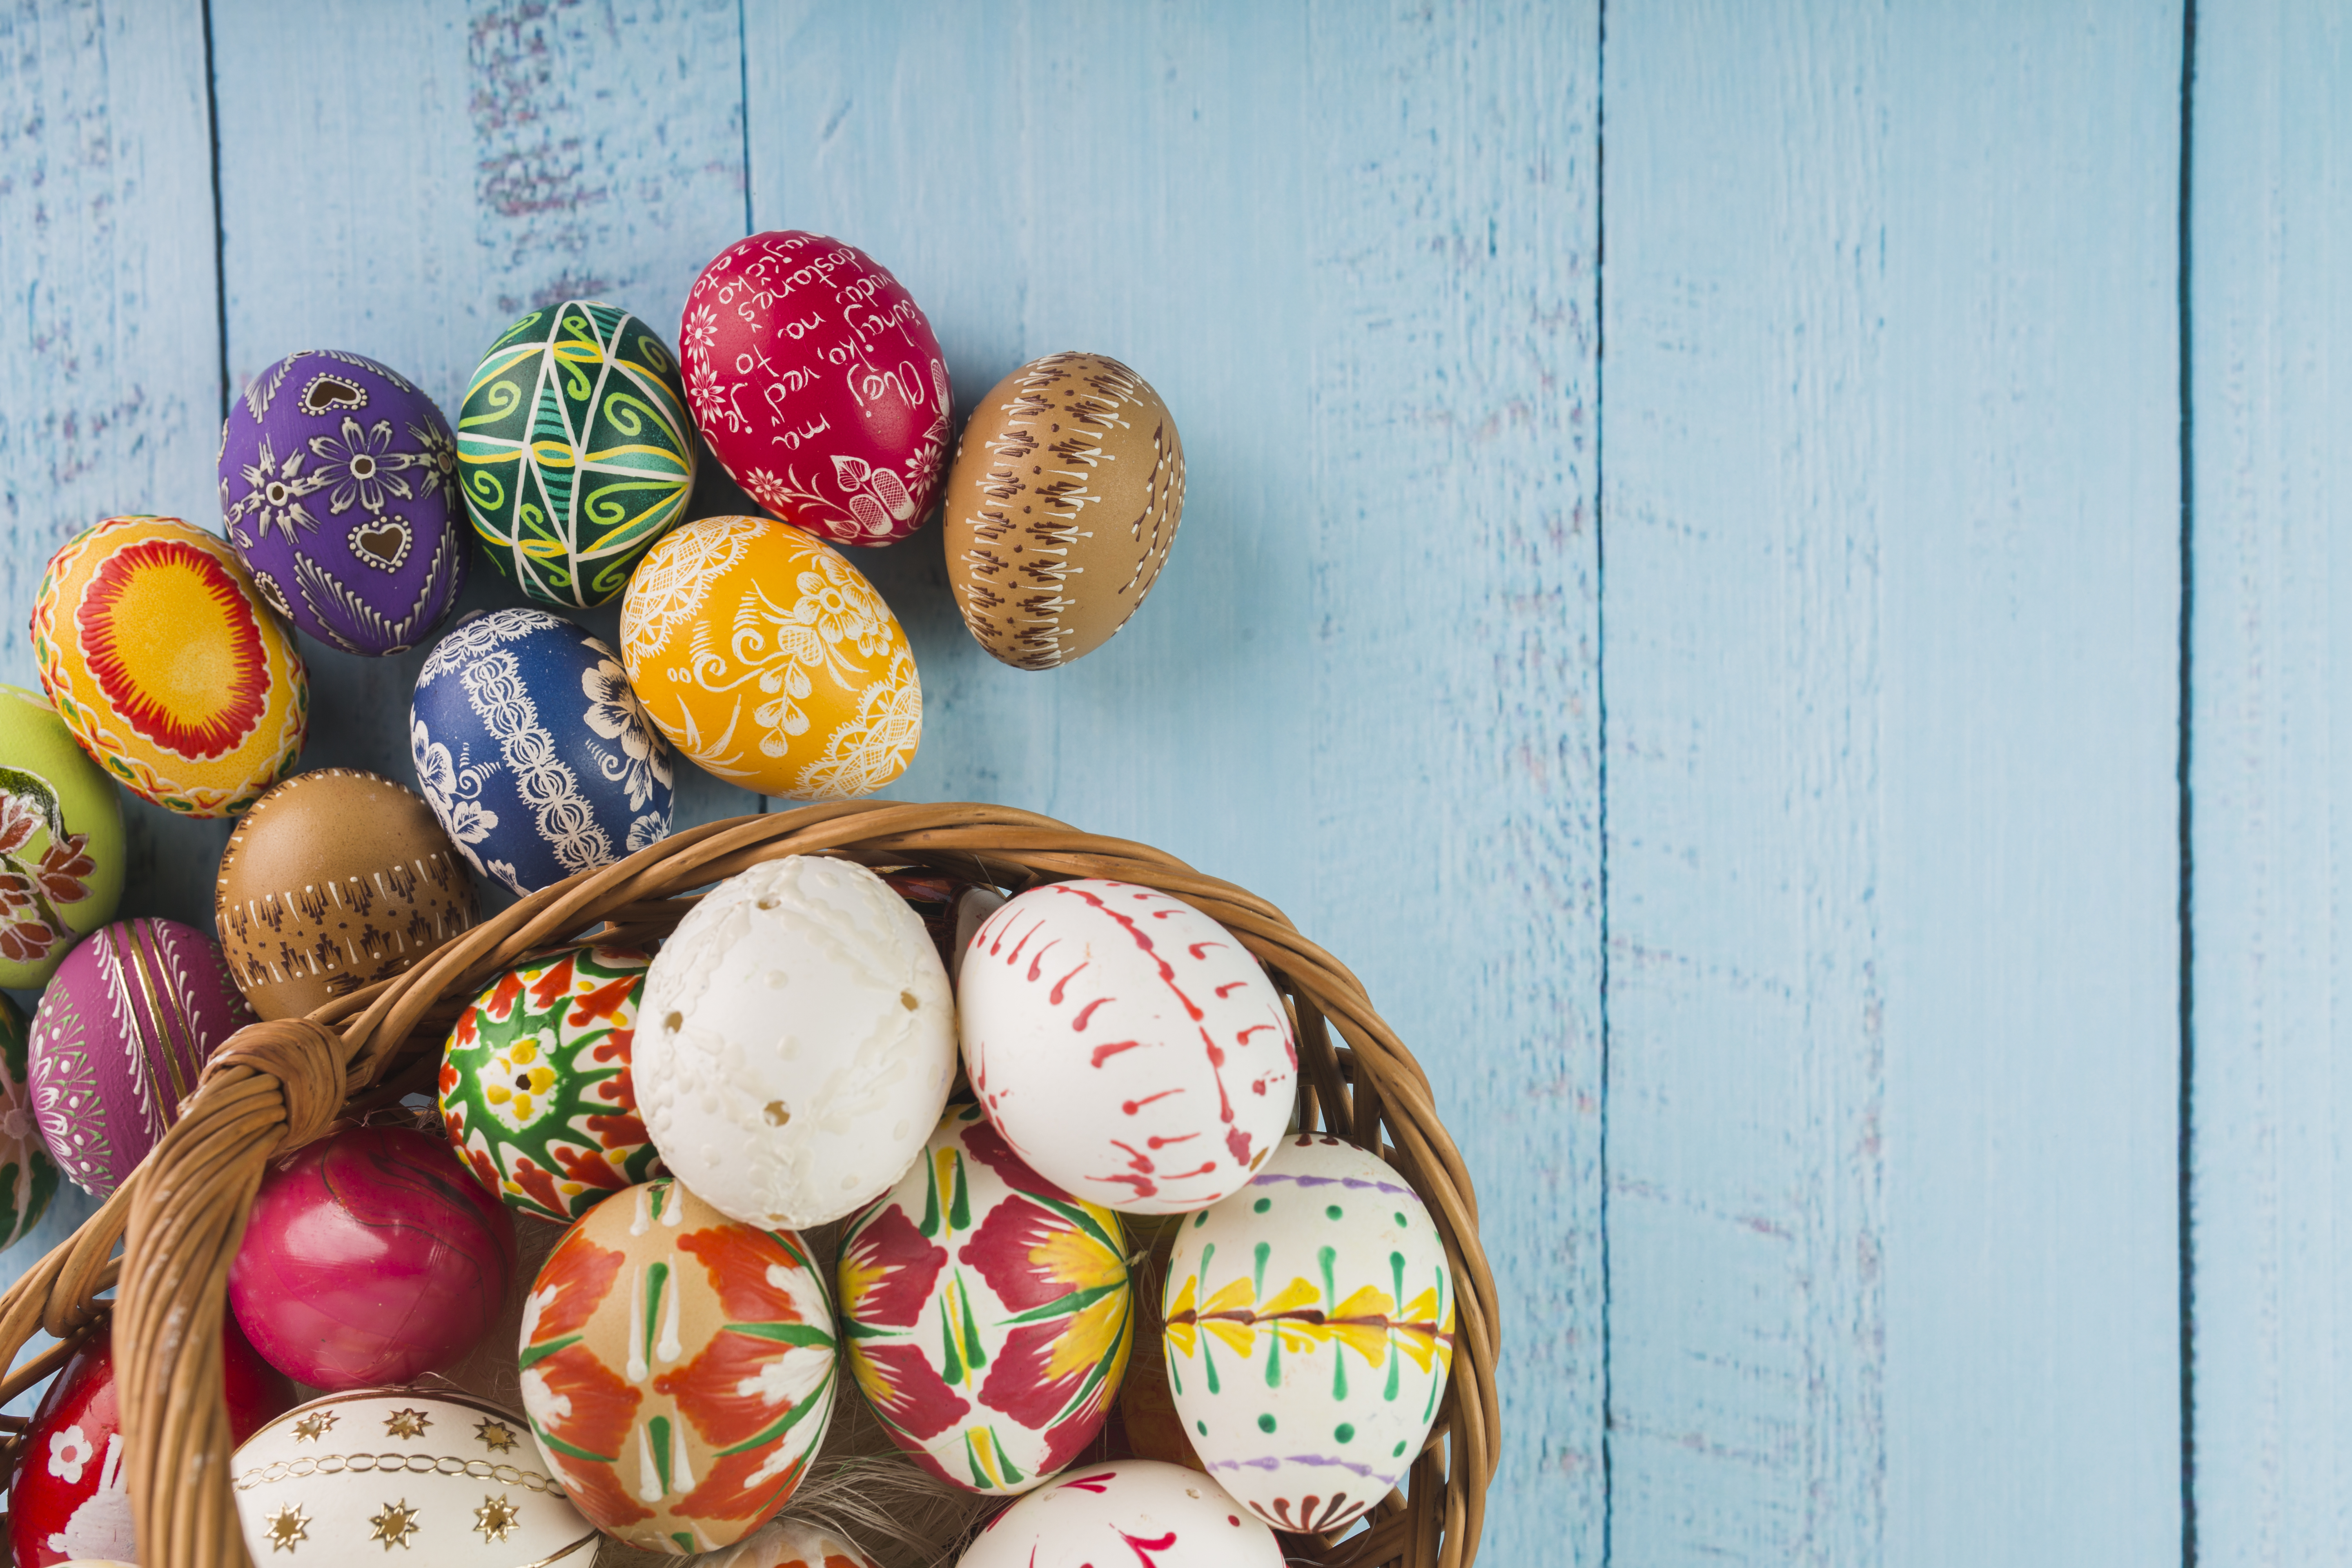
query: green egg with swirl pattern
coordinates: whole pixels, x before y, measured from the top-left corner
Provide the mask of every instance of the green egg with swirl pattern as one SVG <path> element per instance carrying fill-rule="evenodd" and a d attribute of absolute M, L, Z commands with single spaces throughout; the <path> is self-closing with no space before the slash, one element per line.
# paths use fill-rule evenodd
<path fill-rule="evenodd" d="M 634 314 L 606 302 L 567 300 L 524 315 L 493 343 L 472 377 L 457 423 L 460 486 L 469 517 L 493 568 L 537 603 L 584 609 L 618 596 L 637 560 L 663 532 L 683 517 L 695 479 L 698 447 L 677 361 L 660 337 Z"/>

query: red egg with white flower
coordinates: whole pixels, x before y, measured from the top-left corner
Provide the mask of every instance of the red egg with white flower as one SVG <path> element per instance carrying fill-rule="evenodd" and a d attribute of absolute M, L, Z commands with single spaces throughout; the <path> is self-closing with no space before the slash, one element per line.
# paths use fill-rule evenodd
<path fill-rule="evenodd" d="M 709 263 L 689 291 L 679 329 L 689 407 L 701 436 L 731 478 L 774 516 L 843 544 L 884 545 L 916 531 L 938 501 L 950 432 L 951 401 L 945 359 L 921 308 L 889 272 L 863 251 L 827 237 L 802 231 L 770 231 L 740 239 Z"/>

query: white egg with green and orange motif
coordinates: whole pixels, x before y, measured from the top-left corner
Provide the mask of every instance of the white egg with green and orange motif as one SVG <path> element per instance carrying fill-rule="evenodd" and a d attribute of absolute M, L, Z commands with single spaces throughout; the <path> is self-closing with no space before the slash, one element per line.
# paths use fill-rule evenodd
<path fill-rule="evenodd" d="M 926 1471 L 969 1491 L 1005 1496 L 1028 1491 L 1077 1458 L 1102 1426 L 1125 1371 L 1134 1327 L 1124 1232 L 1113 1211 L 1072 1196 L 1026 1165 L 974 1104 L 951 1104 L 915 1163 L 895 1186 L 853 1219 L 838 1251 L 837 1281 L 849 1366 L 887 1431 Z"/>
<path fill-rule="evenodd" d="M 1325 1532 L 1347 1526 L 1399 1484 L 1430 1431 L 1449 1374 L 1455 1328 L 1455 1296 L 1442 1237 L 1426 1209 L 1406 1182 L 1376 1155 L 1327 1134 L 1289 1134 L 1242 1190 L 1181 1222 L 1167 1270 L 1163 1342 L 1175 1407 L 1209 1475 L 1277 1531 Z"/>
<path fill-rule="evenodd" d="M 562 1223 L 577 1218 L 611 1194 L 664 1173 L 637 1110 L 630 1064 L 638 1005 L 650 955 L 638 949 L 583 944 L 530 957 L 502 974 L 462 1013 L 446 1043 L 438 1081 L 438 1106 L 450 1143 L 482 1184 L 520 1213 Z"/>

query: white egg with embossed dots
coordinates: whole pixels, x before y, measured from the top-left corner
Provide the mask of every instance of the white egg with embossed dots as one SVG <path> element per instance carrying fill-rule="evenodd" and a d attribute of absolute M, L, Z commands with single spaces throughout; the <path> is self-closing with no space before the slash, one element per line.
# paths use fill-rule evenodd
<path fill-rule="evenodd" d="M 452 1390 L 377 1388 L 330 1394 L 293 1409 L 256 1431 L 236 1452 L 230 1473 L 247 1553 L 257 1563 L 335 1563 L 391 1553 L 441 1568 L 530 1568 L 558 1562 L 588 1568 L 601 1537 L 576 1510 L 543 1462 L 525 1417 Z"/>
<path fill-rule="evenodd" d="M 1035 1171 L 1078 1196 L 1109 1207 L 1145 1215 L 1198 1210 L 1240 1189 L 1272 1152 L 1293 1111 L 1297 1061 L 1289 1016 L 1275 985 L 1241 942 L 1204 913 L 1168 895 L 1136 885 L 1090 878 L 1032 889 L 1001 906 L 972 935 L 959 973 L 961 1041 L 974 1092 L 1003 1136 Z"/>
<path fill-rule="evenodd" d="M 666 1165 L 691 1192 L 731 1219 L 766 1228 L 803 1229 L 839 1218 L 891 1187 L 917 1157 L 944 1109 L 955 1066 L 954 1005 L 945 968 L 920 918 L 878 875 L 850 861 L 795 855 L 760 864 L 715 886 L 679 923 L 646 972 L 631 1066 L 640 1115 Z"/>

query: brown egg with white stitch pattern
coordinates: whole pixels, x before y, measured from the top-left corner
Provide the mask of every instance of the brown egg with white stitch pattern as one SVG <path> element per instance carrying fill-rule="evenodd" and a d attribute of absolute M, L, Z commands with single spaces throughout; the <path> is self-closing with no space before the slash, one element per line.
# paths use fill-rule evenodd
<path fill-rule="evenodd" d="M 1106 643 L 1139 608 L 1164 565 L 1182 512 L 1185 466 L 1175 422 L 1157 392 L 1129 367 L 1101 353 L 1063 353 L 1033 362 L 1004 378 L 982 399 L 962 432 L 944 495 L 943 532 L 949 574 L 968 629 L 992 657 L 1017 668 L 1044 669 L 1069 663 Z"/>

